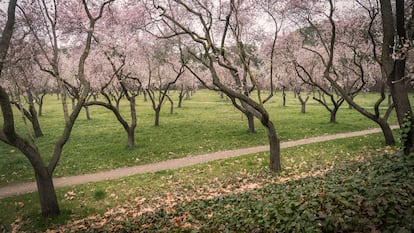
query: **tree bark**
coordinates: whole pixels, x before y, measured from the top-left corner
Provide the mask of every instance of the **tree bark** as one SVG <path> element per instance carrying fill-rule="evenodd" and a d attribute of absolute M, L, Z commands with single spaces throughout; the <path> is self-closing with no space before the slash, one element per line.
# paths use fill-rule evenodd
<path fill-rule="evenodd" d="M 298 98 L 301 104 L 301 113 L 304 113 L 302 114 L 306 113 L 306 104 L 309 99 L 309 97 L 308 95 L 306 99 L 303 99 L 301 95 L 300 94 L 299 92 L 298 94 Z"/>
<path fill-rule="evenodd" d="M 387 121 L 382 119 L 377 122 L 381 128 L 383 133 L 384 138 L 386 145 L 394 145 L 395 143 L 394 137 L 391 129 Z"/>
<path fill-rule="evenodd" d="M 274 126 L 272 122 L 271 121 L 267 121 L 263 122 L 262 120 L 262 122 L 266 129 L 269 142 L 270 155 L 270 165 L 269 163 L 270 170 L 275 171 L 280 171 L 281 169 L 280 156 L 280 141 L 278 137 Z"/>
<path fill-rule="evenodd" d="M 86 115 L 86 119 L 89 120 L 91 119 L 90 114 L 89 107 L 88 106 L 84 106 L 84 108 Z"/>
<path fill-rule="evenodd" d="M 248 125 L 249 133 L 252 134 L 256 133 L 255 128 L 254 119 L 254 115 L 252 113 L 248 112 L 244 115 L 246 115 L 248 121 Z"/>
<path fill-rule="evenodd" d="M 147 92 L 145 91 L 143 92 L 144 96 L 144 102 L 147 102 Z"/>
<path fill-rule="evenodd" d="M 38 108 L 38 115 L 39 117 L 43 116 L 43 98 L 42 101 L 39 103 Z"/>
<path fill-rule="evenodd" d="M 42 132 L 38 118 L 38 116 L 34 106 L 32 105 L 34 104 L 30 104 L 29 107 L 29 111 L 32 118 L 31 117 L 31 121 L 32 127 L 34 131 L 35 137 L 39 137 L 43 136 L 43 132 Z"/>
<path fill-rule="evenodd" d="M 407 138 L 403 146 L 404 153 L 407 154 L 413 149 L 413 131 L 414 119 L 408 95 L 405 77 L 405 67 L 407 54 L 403 51 L 393 51 L 396 42 L 400 45 L 405 44 L 406 36 L 404 18 L 404 0 L 396 0 L 396 24 L 394 21 L 392 6 L 390 0 L 380 0 L 381 8 L 381 14 L 383 30 L 382 58 L 383 62 L 382 70 L 383 74 L 386 78 L 391 91 L 392 98 L 394 103 L 399 124 L 402 130 L 404 127 L 404 119 L 407 115 L 411 117 L 411 125 L 407 134 Z M 397 28 L 397 36 L 395 32 L 394 24 Z M 396 37 L 400 41 L 394 41 Z"/>
<path fill-rule="evenodd" d="M 330 123 L 336 123 L 336 120 L 337 110 L 335 107 L 330 113 Z"/>
<path fill-rule="evenodd" d="M 181 88 L 179 92 L 179 95 L 178 106 L 176 107 L 181 108 L 182 106 L 182 102 L 184 98 L 184 90 L 181 86 Z"/>
<path fill-rule="evenodd" d="M 130 128 L 127 130 L 128 138 L 128 147 L 130 148 L 134 148 L 135 146 L 135 130 L 134 128 Z"/>
<path fill-rule="evenodd" d="M 53 182 L 52 175 L 45 166 L 42 171 L 35 171 L 36 182 L 38 190 L 39 197 L 41 209 L 41 212 L 43 216 L 55 216 L 59 214 L 60 212 L 57 197 L 54 186 Z"/>
<path fill-rule="evenodd" d="M 155 126 L 159 126 L 160 111 L 160 109 L 154 109 L 155 114 L 154 125 Z"/>
<path fill-rule="evenodd" d="M 75 97 L 71 97 L 71 102 L 72 110 L 74 110 L 75 109 L 76 101 Z"/>
<path fill-rule="evenodd" d="M 44 92 L 40 94 L 35 94 L 36 102 L 38 105 L 38 117 L 41 117 L 43 114 L 43 105 L 44 97 L 46 94 L 46 92 Z"/>
<path fill-rule="evenodd" d="M 170 114 L 173 114 L 174 110 L 174 106 L 173 101 L 169 95 L 166 95 L 166 96 L 170 103 Z"/>
<path fill-rule="evenodd" d="M 27 94 L 27 100 L 29 107 L 29 111 L 26 110 L 23 106 L 18 103 L 15 103 L 15 105 L 19 110 L 23 112 L 26 118 L 31 122 L 32 128 L 34 132 L 35 137 L 39 137 L 43 136 L 43 133 L 39 122 L 38 115 L 36 109 L 34 105 L 34 100 L 32 95 L 30 92 L 26 92 Z"/>

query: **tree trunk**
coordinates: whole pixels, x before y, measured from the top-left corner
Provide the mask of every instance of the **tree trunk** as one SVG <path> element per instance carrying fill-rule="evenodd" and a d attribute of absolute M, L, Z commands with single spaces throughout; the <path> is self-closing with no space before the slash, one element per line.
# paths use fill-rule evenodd
<path fill-rule="evenodd" d="M 43 216 L 49 216 L 47 217 L 59 215 L 60 211 L 55 190 L 54 187 L 52 176 L 49 172 L 45 166 L 43 171 L 35 171 L 36 180 L 38 191 L 41 208 L 41 212 Z"/>
<path fill-rule="evenodd" d="M 38 115 L 40 118 L 43 114 L 43 103 L 41 103 L 40 105 L 39 103 L 38 110 Z"/>
<path fill-rule="evenodd" d="M 46 95 L 42 94 L 41 97 L 39 97 L 37 102 L 38 106 L 38 115 L 40 118 L 43 114 L 43 104 L 44 96 Z"/>
<path fill-rule="evenodd" d="M 34 132 L 35 137 L 42 137 L 43 135 L 43 133 L 40 126 L 38 119 L 36 117 L 36 121 L 35 119 L 32 123 L 32 125 Z"/>
<path fill-rule="evenodd" d="M 336 114 L 338 109 L 336 108 L 335 108 L 331 111 L 330 112 L 330 123 L 336 123 Z"/>
<path fill-rule="evenodd" d="M 38 118 L 38 114 L 35 107 L 34 100 L 32 93 L 29 91 L 28 90 L 27 95 L 29 107 L 30 118 L 29 120 L 31 121 L 32 127 L 34 131 L 35 137 L 39 137 L 43 136 L 43 135 Z"/>
<path fill-rule="evenodd" d="M 395 144 L 395 140 L 391 129 L 387 121 L 385 120 L 381 119 L 376 123 L 378 123 L 382 130 L 386 145 L 393 145 Z"/>
<path fill-rule="evenodd" d="M 166 96 L 170 103 L 170 114 L 173 114 L 174 108 L 173 100 L 171 99 L 169 95 L 166 95 Z"/>
<path fill-rule="evenodd" d="M 71 102 L 72 110 L 76 109 L 75 108 L 76 103 L 75 102 L 75 98 L 73 97 L 71 97 Z"/>
<path fill-rule="evenodd" d="M 304 100 L 298 92 L 298 97 L 301 104 L 301 113 L 304 113 L 302 114 L 306 113 L 306 104 L 309 99 L 309 96 L 306 96 L 308 97 Z"/>
<path fill-rule="evenodd" d="M 145 91 L 143 92 L 144 96 L 144 102 L 147 102 L 147 92 Z"/>
<path fill-rule="evenodd" d="M 154 125 L 157 126 L 159 126 L 160 110 L 161 109 L 156 109 L 154 110 L 155 114 L 155 121 Z"/>
<path fill-rule="evenodd" d="M 405 60 L 396 60 L 394 65 L 395 69 L 392 73 L 394 77 L 389 83 L 391 92 L 393 99 L 395 105 L 396 113 L 401 130 L 404 128 L 404 117 L 409 116 L 411 120 L 411 124 L 410 129 L 405 135 L 406 139 L 402 145 L 404 153 L 407 155 L 409 154 L 413 147 L 413 129 L 414 121 L 410 103 L 407 90 L 405 79 L 404 77 L 405 73 Z"/>
<path fill-rule="evenodd" d="M 286 97 L 285 88 L 283 85 L 282 90 L 283 105 L 285 108 L 286 105 Z"/>
<path fill-rule="evenodd" d="M 390 93 L 388 96 L 388 105 L 389 107 L 393 105 L 392 95 Z"/>
<path fill-rule="evenodd" d="M 32 127 L 34 131 L 35 137 L 42 137 L 43 135 L 43 133 L 41 129 L 40 124 L 37 117 L 35 116 L 34 116 L 31 122 L 32 123 Z"/>
<path fill-rule="evenodd" d="M 348 109 L 353 109 L 353 106 L 352 105 L 348 103 Z M 349 97 L 351 98 L 352 101 L 354 98 L 354 96 Z"/>
<path fill-rule="evenodd" d="M 91 119 L 90 115 L 89 108 L 88 106 L 84 106 L 85 111 L 86 115 L 86 119 L 89 120 Z"/>
<path fill-rule="evenodd" d="M 411 106 L 408 97 L 405 78 L 406 54 L 402 51 L 392 51 L 396 44 L 402 47 L 406 43 L 405 39 L 406 39 L 404 8 L 404 1 L 395 1 L 396 5 L 395 10 L 395 16 L 394 18 L 392 3 L 388 0 L 380 0 L 381 8 L 381 14 L 383 30 L 382 59 L 383 60 L 382 67 L 382 73 L 387 79 L 388 84 L 390 88 L 399 124 L 401 129 L 405 128 L 404 119 L 407 115 L 411 117 L 411 125 L 405 135 L 406 139 L 403 146 L 404 153 L 407 154 L 413 149 L 413 131 L 414 119 Z M 396 37 L 399 40 L 395 40 Z"/>
<path fill-rule="evenodd" d="M 30 103 L 29 107 L 29 111 L 31 116 L 31 121 L 32 127 L 34 131 L 35 137 L 39 137 L 43 136 L 43 133 L 41 129 L 39 121 L 37 116 L 38 116 L 34 106 L 33 107 L 33 103 Z"/>
<path fill-rule="evenodd" d="M 254 119 L 254 115 L 252 113 L 248 112 L 244 115 L 246 115 L 248 122 L 249 133 L 252 134 L 256 133 L 255 128 Z"/>
<path fill-rule="evenodd" d="M 176 107 L 181 108 L 182 106 L 183 97 L 185 96 L 181 95 L 180 94 L 178 102 L 178 106 Z"/>
<path fill-rule="evenodd" d="M 122 99 L 117 99 L 115 102 L 115 106 L 118 111 L 120 111 L 120 100 Z"/>
<path fill-rule="evenodd" d="M 128 147 L 130 148 L 134 148 L 135 146 L 135 130 L 133 128 L 129 128 L 127 131 L 128 137 Z"/>
<path fill-rule="evenodd" d="M 176 107 L 181 108 L 182 107 L 182 103 L 184 96 L 184 92 L 182 89 L 179 94 L 178 106 Z"/>
<path fill-rule="evenodd" d="M 270 170 L 275 171 L 280 171 L 281 169 L 280 156 L 280 141 L 278 137 L 277 136 L 276 131 L 272 122 L 271 121 L 267 121 L 266 125 L 265 123 L 264 125 L 267 131 L 270 149 L 270 162 L 269 166 Z"/>

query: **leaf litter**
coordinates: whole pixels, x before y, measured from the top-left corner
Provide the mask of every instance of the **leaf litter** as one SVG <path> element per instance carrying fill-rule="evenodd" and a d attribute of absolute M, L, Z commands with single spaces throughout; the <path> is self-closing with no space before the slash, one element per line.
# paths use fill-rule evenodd
<path fill-rule="evenodd" d="M 270 184 L 281 184 L 289 181 L 301 179 L 308 177 L 323 176 L 334 167 L 334 163 L 331 163 L 323 169 L 313 170 L 296 174 L 293 171 L 282 176 L 278 176 L 271 172 L 267 172 L 256 174 L 248 173 L 244 168 L 237 172 L 235 176 L 222 179 L 214 178 L 196 187 L 192 187 L 191 191 L 187 188 L 182 188 L 181 190 L 173 192 L 167 191 L 158 195 L 159 196 L 149 198 L 140 196 L 123 204 L 107 210 L 103 215 L 93 215 L 83 219 L 68 222 L 65 226 L 60 226 L 55 230 L 49 230 L 50 233 L 56 232 L 75 231 L 81 231 L 87 229 L 102 229 L 105 225 L 110 225 L 110 231 L 117 231 L 123 228 L 124 222 L 149 213 L 153 213 L 160 210 L 164 210 L 168 214 L 176 213 L 176 206 L 191 202 L 197 200 L 208 200 L 224 196 L 250 192 L 254 190 L 262 188 Z M 186 221 L 191 217 L 187 211 L 185 214 L 168 219 L 176 227 L 196 229 L 198 227 Z M 177 186 L 182 185 L 182 181 L 174 181 L 172 176 L 165 178 L 169 185 Z M 151 227 L 145 223 L 140 226 L 144 228 Z M 214 214 L 213 212 L 206 214 L 211 218 Z M 72 198 L 73 194 L 69 192 L 68 197 Z M 298 169 L 307 162 L 302 162 Z"/>
<path fill-rule="evenodd" d="M 195 201 L 223 200 L 234 195 L 243 194 L 268 187 L 272 185 L 284 184 L 287 190 L 295 189 L 291 182 L 310 178 L 327 179 L 327 174 L 337 169 L 338 164 L 332 161 L 324 164 L 312 163 L 310 167 L 306 162 L 296 162 L 292 159 L 292 168 L 278 174 L 265 171 L 257 173 L 249 173 L 245 169 L 241 169 L 229 177 L 213 178 L 199 185 L 187 180 L 183 181 L 172 176 L 162 177 L 169 186 L 174 187 L 173 189 L 164 188 L 163 190 L 170 190 L 151 197 L 137 196 L 113 208 L 109 208 L 104 214 L 96 214 L 80 219 L 69 220 L 65 225 L 55 225 L 47 231 L 51 233 L 62 232 L 97 231 L 106 231 L 113 232 L 137 230 L 141 231 L 147 229 L 167 232 L 172 229 L 193 230 L 202 229 L 203 224 L 194 218 L 191 212 L 181 209 L 185 205 Z M 371 204 L 367 204 L 367 200 L 362 197 L 355 197 L 355 207 L 345 198 L 353 193 L 342 192 L 339 196 L 321 188 L 316 188 L 311 195 L 314 199 L 332 199 L 336 204 L 353 209 L 357 208 L 365 209 L 365 215 L 373 218 L 378 215 Z M 361 173 L 363 169 L 371 170 L 372 163 L 371 158 L 394 153 L 394 148 L 386 147 L 374 153 L 370 152 L 338 163 L 341 170 L 348 162 L 362 164 L 354 170 L 354 175 Z M 300 208 L 303 212 L 307 208 L 315 208 L 316 201 L 309 201 L 304 193 L 298 197 L 297 201 L 286 203 L 281 202 L 281 205 L 286 204 L 286 213 L 295 214 L 290 208 Z M 321 218 L 335 226 L 339 226 L 345 222 L 339 216 L 336 222 L 329 218 L 330 205 L 317 207 Z M 220 218 L 221 213 L 211 208 L 200 209 L 208 222 Z M 18 218 L 12 226 L 14 232 L 18 231 L 23 223 Z M 237 205 L 229 203 L 221 211 L 234 211 Z M 76 197 L 76 192 L 70 191 L 65 194 L 65 198 L 70 199 Z M 374 225 L 366 225 L 373 232 L 379 231 Z M 340 188 L 341 182 L 346 182 L 340 177 L 335 177 Z M 326 227 L 324 222 L 319 222 L 314 226 L 321 227 Z M 257 194 L 253 196 L 259 200 L 266 197 Z M 371 173 L 365 178 L 369 180 L 374 179 Z M 309 172 L 303 172 L 303 168 L 307 168 Z M 118 199 L 116 194 L 111 195 Z"/>

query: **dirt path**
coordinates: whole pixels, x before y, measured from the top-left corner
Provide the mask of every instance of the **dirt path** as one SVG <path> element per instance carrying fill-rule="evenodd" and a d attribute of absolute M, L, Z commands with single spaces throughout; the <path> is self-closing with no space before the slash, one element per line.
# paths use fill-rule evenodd
<path fill-rule="evenodd" d="M 234 157 L 266 151 L 269 149 L 267 145 L 266 146 L 262 146 L 217 152 L 193 156 L 189 156 L 182 158 L 169 160 L 156 163 L 122 168 L 90 174 L 66 177 L 54 178 L 54 183 L 55 187 L 62 187 L 81 184 L 106 180 L 110 180 L 128 176 L 150 172 L 154 172 L 163 170 L 180 168 L 210 161 Z M 281 142 L 281 148 L 284 148 L 308 144 L 325 141 L 350 137 L 366 135 L 381 132 L 380 128 L 373 129 L 353 132 L 322 136 L 285 142 Z M 25 183 L 18 183 L 0 187 L 0 199 L 13 196 L 34 192 L 37 190 L 35 182 L 29 182 Z M 397 128 L 397 126 L 393 126 L 392 129 Z"/>

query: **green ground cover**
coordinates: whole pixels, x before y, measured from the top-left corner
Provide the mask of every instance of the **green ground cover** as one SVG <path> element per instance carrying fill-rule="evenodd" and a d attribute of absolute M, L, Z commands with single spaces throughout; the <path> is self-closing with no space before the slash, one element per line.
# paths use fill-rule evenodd
<path fill-rule="evenodd" d="M 87 120 L 83 111 L 74 127 L 72 136 L 65 148 L 61 159 L 55 173 L 55 177 L 74 175 L 88 173 L 122 167 L 149 163 L 186 156 L 190 154 L 198 154 L 216 151 L 268 144 L 263 127 L 256 121 L 257 133 L 252 135 L 247 134 L 247 120 L 230 103 L 214 92 L 203 90 L 198 92 L 188 100 L 184 101 L 182 108 L 175 108 L 174 114 L 169 114 L 169 106 L 165 104 L 161 117 L 161 126 L 153 127 L 154 115 L 149 102 L 144 102 L 142 95 L 137 102 L 138 126 L 136 130 L 136 148 L 132 149 L 127 148 L 126 134 L 111 112 L 96 106 L 90 107 L 92 120 Z M 287 106 L 283 108 L 280 93 L 279 93 L 266 105 L 282 141 L 298 139 L 333 133 L 361 130 L 378 126 L 363 117 L 354 110 L 348 109 L 346 105 L 338 112 L 337 124 L 329 124 L 329 114 L 324 108 L 313 100 L 309 101 L 306 114 L 301 114 L 299 101 L 293 98 L 293 94 L 289 92 Z M 26 158 L 13 148 L 1 143 L 0 148 L 0 185 L 33 180 L 33 172 Z M 55 96 L 47 96 L 45 100 L 44 113 L 40 120 L 45 136 L 35 140 L 46 160 L 51 153 L 53 143 L 61 131 L 62 118 L 61 107 Z M 376 99 L 376 94 L 367 94 L 359 98 L 369 107 Z M 122 109 L 127 109 L 127 103 L 123 102 Z M 175 102 L 178 94 L 172 92 Z M 22 131 L 25 127 L 20 123 L 19 127 Z M 390 122 L 395 123 L 394 116 Z"/>
<path fill-rule="evenodd" d="M 364 232 L 374 230 L 381 230 L 408 232 L 413 229 L 414 179 L 412 171 L 414 167 L 414 156 L 404 157 L 397 153 L 395 147 L 383 147 L 380 134 L 343 139 L 283 149 L 282 162 L 285 170 L 278 174 L 268 172 L 268 153 L 260 153 L 211 162 L 174 170 L 170 170 L 132 176 L 110 181 L 106 181 L 62 188 L 57 190 L 62 212 L 58 218 L 40 218 L 36 193 L 3 199 L 0 204 L 0 225 L 9 231 L 13 229 L 30 232 L 52 230 L 63 232 L 80 232 L 84 231 L 145 232 L 209 232 L 213 231 L 244 232 L 270 232 L 274 229 L 297 232 L 346 231 L 356 230 Z"/>

